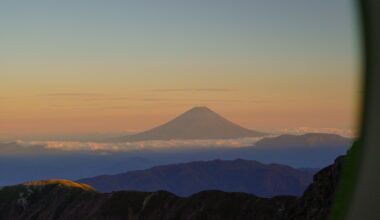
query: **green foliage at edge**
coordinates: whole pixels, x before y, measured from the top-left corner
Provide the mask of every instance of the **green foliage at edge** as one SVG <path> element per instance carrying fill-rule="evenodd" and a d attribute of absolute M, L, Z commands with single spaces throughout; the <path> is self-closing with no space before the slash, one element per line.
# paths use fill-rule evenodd
<path fill-rule="evenodd" d="M 359 173 L 360 164 L 361 160 L 360 160 L 362 152 L 362 142 L 363 141 L 359 140 L 354 142 L 352 147 L 348 151 L 345 159 L 344 159 L 342 172 L 337 189 L 333 206 L 331 210 L 330 220 L 341 220 L 345 219 L 346 214 L 348 210 L 351 199 L 355 188 Z"/>

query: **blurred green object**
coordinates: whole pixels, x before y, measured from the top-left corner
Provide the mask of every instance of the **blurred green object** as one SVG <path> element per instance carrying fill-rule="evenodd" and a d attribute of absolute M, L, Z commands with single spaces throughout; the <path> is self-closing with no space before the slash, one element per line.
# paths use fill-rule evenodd
<path fill-rule="evenodd" d="M 362 147 L 362 140 L 358 140 L 354 142 L 352 147 L 348 151 L 346 156 L 344 160 L 342 173 L 339 182 L 335 196 L 335 198 L 332 209 L 331 208 L 330 220 L 340 220 L 345 219 L 353 194 L 358 178 L 360 165 L 361 161 Z"/>

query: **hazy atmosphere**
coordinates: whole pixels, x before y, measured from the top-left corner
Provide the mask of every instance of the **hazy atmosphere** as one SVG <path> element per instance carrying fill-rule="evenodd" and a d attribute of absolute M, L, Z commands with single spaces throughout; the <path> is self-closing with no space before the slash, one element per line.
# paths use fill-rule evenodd
<path fill-rule="evenodd" d="M 289 0 L 279 6 L 278 1 L 260 1 L 58 1 L 1 1 L 0 6 L 0 25 L 1 29 L 0 60 L 1 83 L 0 90 L 0 138 L 7 140 L 40 137 L 47 139 L 61 135 L 121 134 L 146 130 L 166 122 L 195 106 L 207 106 L 218 113 L 244 127 L 270 133 L 289 133 L 328 132 L 350 137 L 354 136 L 360 91 L 357 29 L 355 19 L 355 11 L 351 1 L 338 0 L 304 1 Z"/>

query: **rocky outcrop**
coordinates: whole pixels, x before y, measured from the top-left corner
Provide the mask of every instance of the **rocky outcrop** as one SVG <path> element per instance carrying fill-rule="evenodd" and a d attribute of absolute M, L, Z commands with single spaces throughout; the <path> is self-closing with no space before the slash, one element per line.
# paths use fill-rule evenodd
<path fill-rule="evenodd" d="M 342 172 L 343 163 L 346 158 L 342 156 L 336 159 L 334 164 L 325 168 L 320 171 L 314 176 L 314 180 L 312 184 L 306 189 L 303 195 L 296 200 L 293 206 L 289 209 L 288 214 L 288 219 L 310 219 L 321 220 L 326 219 L 329 214 L 330 214 L 330 210 L 333 204 L 334 196 L 339 182 L 340 176 Z"/>

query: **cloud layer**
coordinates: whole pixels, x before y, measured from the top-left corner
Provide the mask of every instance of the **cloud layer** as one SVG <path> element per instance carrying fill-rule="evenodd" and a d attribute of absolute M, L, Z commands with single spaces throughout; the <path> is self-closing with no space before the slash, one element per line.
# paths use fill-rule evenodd
<path fill-rule="evenodd" d="M 78 151 L 88 151 L 111 152 L 123 152 L 139 150 L 164 150 L 168 149 L 187 150 L 193 149 L 212 148 L 234 148 L 250 146 L 254 145 L 258 141 L 263 138 L 240 138 L 238 139 L 221 139 L 199 140 L 176 140 L 162 141 L 158 140 L 154 141 L 129 142 L 121 143 L 110 143 L 88 142 L 62 141 L 41 141 L 19 142 L 18 143 L 24 146 L 43 145 L 48 150 Z"/>
<path fill-rule="evenodd" d="M 18 150 L 23 151 L 27 150 L 29 151 L 34 149 L 39 151 L 43 150 L 50 151 L 52 150 L 57 151 L 67 151 L 69 152 L 74 151 L 101 152 L 123 152 L 145 150 L 186 150 L 218 148 L 235 148 L 253 146 L 263 138 L 257 137 L 253 138 L 223 139 L 191 140 L 157 140 L 134 142 L 112 143 L 104 143 L 92 141 L 18 141 L 13 143 L 19 145 Z M 300 127 L 298 128 L 289 128 L 280 130 L 278 135 L 286 133 L 287 134 L 294 134 L 299 135 L 307 133 L 332 133 L 347 137 L 355 137 L 355 133 L 351 130 L 345 130 L 334 128 L 320 128 Z M 5 150 L 9 148 L 9 144 L 2 146 Z M 12 152 L 18 151 L 12 147 Z"/>

